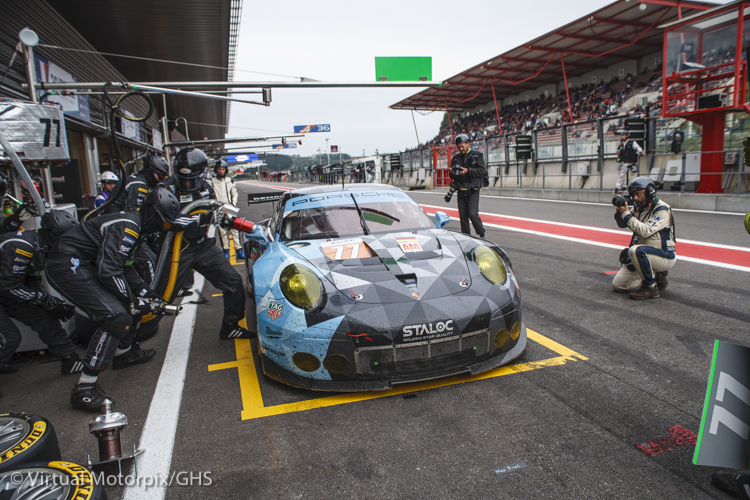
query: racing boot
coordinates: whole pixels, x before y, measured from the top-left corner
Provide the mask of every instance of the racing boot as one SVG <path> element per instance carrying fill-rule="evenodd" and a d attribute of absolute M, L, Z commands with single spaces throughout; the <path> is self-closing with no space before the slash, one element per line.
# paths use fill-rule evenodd
<path fill-rule="evenodd" d="M 240 248 L 241 249 L 236 249 L 236 259 L 243 259 L 243 261 L 246 257 L 243 250 Z"/>
<path fill-rule="evenodd" d="M 660 297 L 658 285 L 654 284 L 653 286 L 649 286 L 644 283 L 638 291 L 629 294 L 630 298 L 634 300 L 643 300 Z"/>
<path fill-rule="evenodd" d="M 74 406 L 90 411 L 95 411 L 100 412 L 103 402 L 108 399 L 114 403 L 113 399 L 107 397 L 97 382 L 91 383 L 82 383 L 78 384 L 72 389 L 70 402 Z"/>
<path fill-rule="evenodd" d="M 229 259 L 229 250 L 224 250 L 224 254 L 225 258 Z"/>
<path fill-rule="evenodd" d="M 746 473 L 742 474 L 738 474 L 734 472 L 724 472 L 716 471 L 712 473 L 711 480 L 714 486 L 725 492 L 742 499 L 750 499 L 750 474 Z"/>
<path fill-rule="evenodd" d="M 668 284 L 667 275 L 668 277 L 668 271 L 664 271 L 666 272 L 656 272 L 655 275 L 656 282 L 658 287 L 659 291 L 662 291 L 667 288 Z"/>
<path fill-rule="evenodd" d="M 62 363 L 61 368 L 61 374 L 65 375 L 77 373 L 82 371 L 84 366 L 79 357 L 77 353 L 73 353 L 73 354 L 67 357 L 61 359 Z"/>
<path fill-rule="evenodd" d="M 223 323 L 219 334 L 221 340 L 234 339 L 253 339 L 257 337 L 257 333 L 248 330 L 242 327 L 237 323 L 229 324 L 231 323 Z"/>
<path fill-rule="evenodd" d="M 2 366 L 0 366 L 0 374 L 10 374 L 15 373 L 19 371 L 19 367 L 18 364 L 6 364 Z"/>
<path fill-rule="evenodd" d="M 153 349 L 141 350 L 137 342 L 134 342 L 131 348 L 126 353 L 113 357 L 112 368 L 114 370 L 120 370 L 128 367 L 145 363 L 155 356 L 157 350 Z"/>

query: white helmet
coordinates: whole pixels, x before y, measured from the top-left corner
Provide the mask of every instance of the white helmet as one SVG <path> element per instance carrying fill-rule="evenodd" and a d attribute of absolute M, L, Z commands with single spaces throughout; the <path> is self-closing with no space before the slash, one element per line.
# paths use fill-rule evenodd
<path fill-rule="evenodd" d="M 117 175 L 110 171 L 104 171 L 103 173 L 102 171 L 100 182 L 104 183 L 105 182 L 118 182 L 119 180 L 117 176 Z"/>

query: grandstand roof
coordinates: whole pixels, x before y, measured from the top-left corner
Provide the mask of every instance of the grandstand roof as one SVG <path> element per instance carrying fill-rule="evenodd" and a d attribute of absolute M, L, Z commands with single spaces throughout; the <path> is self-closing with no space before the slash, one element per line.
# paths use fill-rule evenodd
<path fill-rule="evenodd" d="M 446 102 L 451 111 L 467 110 L 493 101 L 492 85 L 498 100 L 519 94 L 525 90 L 532 90 L 546 84 L 556 84 L 563 80 L 563 61 L 567 77 L 575 77 L 599 69 L 603 69 L 625 60 L 638 59 L 662 50 L 663 45 L 661 25 L 714 8 L 717 4 L 677 0 L 618 0 L 607 6 L 500 55 L 467 69 L 443 82 L 441 87 L 429 88 L 392 105 L 391 109 L 415 109 L 432 110 L 445 109 Z"/>

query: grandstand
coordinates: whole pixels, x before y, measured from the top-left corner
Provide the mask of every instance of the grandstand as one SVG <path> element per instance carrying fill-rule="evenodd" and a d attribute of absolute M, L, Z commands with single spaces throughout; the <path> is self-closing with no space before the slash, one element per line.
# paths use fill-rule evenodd
<path fill-rule="evenodd" d="M 428 142 L 419 146 L 421 160 L 410 168 L 407 160 L 415 155 L 410 150 L 401 154 L 404 168 L 384 174 L 384 179 L 396 184 L 411 185 L 417 183 L 418 175 L 409 173 L 422 168 L 434 175 L 423 184 L 442 187 L 447 179 L 443 171 L 452 153 L 453 137 L 461 132 L 469 135 L 475 148 L 484 152 L 489 166 L 492 187 L 554 188 L 610 191 L 615 184 L 617 132 L 625 127 L 627 118 L 643 117 L 647 124 L 646 148 L 648 155 L 641 163 L 640 174 L 650 174 L 665 183 L 667 190 L 690 191 L 698 189 L 698 173 L 702 183 L 701 151 L 704 155 L 704 165 L 718 161 L 700 147 L 703 122 L 691 116 L 662 116 L 665 95 L 663 83 L 664 28 L 713 10 L 725 11 L 727 7 L 709 3 L 675 0 L 618 0 L 573 22 L 465 70 L 443 82 L 442 86 L 424 90 L 395 104 L 391 108 L 426 112 L 434 111 L 460 115 Z M 733 152 L 735 158 L 750 125 L 742 107 L 726 108 L 726 131 L 722 145 L 714 155 Z M 712 172 L 719 189 L 746 193 L 749 177 L 743 164 L 735 160 Z M 515 135 L 532 135 L 534 150 L 530 168 L 515 158 Z M 703 54 L 703 62 L 728 60 L 728 51 L 721 48 Z M 676 151 L 672 139 L 674 130 L 682 130 L 685 140 Z M 666 95 L 677 93 L 686 85 L 674 84 Z M 741 174 L 745 183 L 737 181 Z"/>

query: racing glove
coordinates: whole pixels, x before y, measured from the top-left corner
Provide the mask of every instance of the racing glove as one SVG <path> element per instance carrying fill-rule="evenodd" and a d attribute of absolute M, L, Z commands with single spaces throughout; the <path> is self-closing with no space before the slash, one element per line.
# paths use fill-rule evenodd
<path fill-rule="evenodd" d="M 44 309 L 52 316 L 59 320 L 66 321 L 73 317 L 75 311 L 75 307 L 66 303 L 60 299 L 45 292 L 40 292 L 40 298 L 33 302 Z"/>
<path fill-rule="evenodd" d="M 139 297 L 129 304 L 129 311 L 131 316 L 142 316 L 151 313 L 152 309 L 151 305 L 149 301 Z"/>

